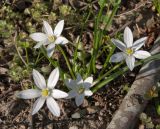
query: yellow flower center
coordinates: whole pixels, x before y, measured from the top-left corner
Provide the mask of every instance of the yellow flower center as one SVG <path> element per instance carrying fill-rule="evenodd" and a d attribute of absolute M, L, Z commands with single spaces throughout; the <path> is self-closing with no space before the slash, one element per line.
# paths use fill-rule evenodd
<path fill-rule="evenodd" d="M 128 48 L 126 50 L 126 54 L 131 55 L 132 55 L 134 51 L 132 50 L 134 49 Z"/>
<path fill-rule="evenodd" d="M 78 90 L 79 95 L 80 94 L 84 93 L 85 89 L 83 86 L 80 86 Z"/>
<path fill-rule="evenodd" d="M 49 37 L 48 35 L 48 39 L 50 42 L 54 42 L 56 39 L 56 37 L 54 35 L 50 35 Z"/>
<path fill-rule="evenodd" d="M 43 89 L 42 92 L 41 92 L 43 97 L 47 97 L 49 94 L 49 90 L 47 89 Z"/>

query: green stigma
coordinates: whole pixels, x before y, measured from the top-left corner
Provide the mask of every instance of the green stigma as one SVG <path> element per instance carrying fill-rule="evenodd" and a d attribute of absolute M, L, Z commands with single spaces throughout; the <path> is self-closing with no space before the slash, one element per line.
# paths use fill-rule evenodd
<path fill-rule="evenodd" d="M 49 94 L 49 90 L 47 89 L 43 89 L 41 93 L 42 93 L 42 96 L 47 97 Z"/>
<path fill-rule="evenodd" d="M 134 51 L 130 48 L 127 48 L 126 51 L 127 56 L 128 55 L 132 55 Z"/>
<path fill-rule="evenodd" d="M 79 95 L 80 94 L 84 93 L 85 89 L 83 86 L 80 86 L 78 90 Z"/>
<path fill-rule="evenodd" d="M 50 42 L 54 42 L 56 38 L 54 35 L 50 35 L 49 37 L 48 35 L 48 39 Z"/>

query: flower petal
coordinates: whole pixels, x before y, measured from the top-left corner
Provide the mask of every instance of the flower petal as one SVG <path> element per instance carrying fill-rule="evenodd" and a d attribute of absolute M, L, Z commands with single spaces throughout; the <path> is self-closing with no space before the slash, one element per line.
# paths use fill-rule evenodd
<path fill-rule="evenodd" d="M 41 97 L 37 99 L 33 105 L 32 115 L 33 115 L 38 112 L 43 105 L 45 101 L 45 98 L 43 97 Z"/>
<path fill-rule="evenodd" d="M 51 42 L 47 39 L 43 44 L 44 46 L 47 45 L 51 44 Z"/>
<path fill-rule="evenodd" d="M 92 84 L 93 82 L 93 77 L 89 77 L 85 79 L 84 82 L 86 82 Z"/>
<path fill-rule="evenodd" d="M 36 89 L 27 89 L 29 90 L 24 90 L 16 94 L 17 97 L 20 98 L 25 99 L 29 99 L 36 98 L 41 96 L 41 91 Z"/>
<path fill-rule="evenodd" d="M 93 92 L 90 90 L 85 90 L 84 92 L 85 96 L 89 96 L 93 95 Z"/>
<path fill-rule="evenodd" d="M 31 38 L 35 41 L 39 42 L 47 40 L 47 36 L 43 33 L 39 32 L 31 34 L 30 33 L 30 38 Z"/>
<path fill-rule="evenodd" d="M 65 82 L 66 86 L 71 89 L 75 89 L 76 85 L 77 85 L 75 80 L 69 79 L 68 78 Z"/>
<path fill-rule="evenodd" d="M 151 55 L 149 52 L 141 50 L 138 51 L 137 51 L 133 54 L 136 58 L 140 59 L 144 59 L 150 57 Z"/>
<path fill-rule="evenodd" d="M 132 32 L 129 27 L 126 27 L 124 31 L 124 41 L 127 47 L 127 48 L 132 47 L 133 43 L 133 36 Z"/>
<path fill-rule="evenodd" d="M 34 47 L 35 49 L 39 48 L 44 44 L 46 44 L 42 41 L 40 42 L 38 42 Z"/>
<path fill-rule="evenodd" d="M 84 94 L 83 94 L 76 96 L 75 101 L 77 106 L 79 106 L 83 103 L 84 99 Z"/>
<path fill-rule="evenodd" d="M 80 74 L 78 72 L 76 80 L 77 85 L 81 84 L 82 82 L 83 84 L 83 80 Z"/>
<path fill-rule="evenodd" d="M 43 20 L 43 26 L 44 32 L 48 35 L 53 35 L 53 31 L 51 26 L 50 26 L 48 22 Z"/>
<path fill-rule="evenodd" d="M 47 54 L 49 58 L 52 56 L 55 48 L 55 44 L 51 43 L 53 44 L 48 45 L 46 51 L 47 49 Z"/>
<path fill-rule="evenodd" d="M 93 82 L 93 77 L 89 77 L 85 79 L 83 84 L 86 89 L 89 89 L 91 86 Z"/>
<path fill-rule="evenodd" d="M 42 89 L 46 88 L 46 83 L 44 78 L 37 70 L 33 69 L 33 73 L 32 71 L 34 82 L 38 88 Z"/>
<path fill-rule="evenodd" d="M 79 94 L 74 90 L 72 90 L 68 92 L 68 96 L 67 99 L 73 98 L 77 96 Z"/>
<path fill-rule="evenodd" d="M 124 43 L 123 44 L 120 40 L 112 39 L 111 40 L 114 44 L 114 45 L 120 49 L 121 51 L 125 51 L 126 47 Z"/>
<path fill-rule="evenodd" d="M 67 44 L 68 42 L 68 40 L 64 37 L 60 36 L 56 39 L 55 44 Z"/>
<path fill-rule="evenodd" d="M 57 37 L 61 35 L 64 25 L 64 20 L 59 21 L 58 23 L 55 27 L 54 31 L 54 35 L 58 36 Z"/>
<path fill-rule="evenodd" d="M 119 62 L 125 59 L 126 57 L 126 56 L 123 52 L 119 52 L 111 56 L 110 61 L 111 62 Z"/>
<path fill-rule="evenodd" d="M 53 89 L 56 85 L 59 78 L 59 71 L 58 67 L 54 69 L 51 73 L 49 77 L 47 85 L 49 89 Z"/>
<path fill-rule="evenodd" d="M 57 89 L 53 89 L 55 90 L 52 90 L 52 97 L 56 99 L 65 98 L 69 95 L 65 92 Z"/>
<path fill-rule="evenodd" d="M 139 49 L 144 45 L 146 40 L 147 40 L 147 37 L 142 37 L 144 38 L 141 38 L 137 40 L 133 43 L 133 47 L 132 47 L 135 51 Z"/>
<path fill-rule="evenodd" d="M 58 117 L 59 115 L 60 117 L 60 110 L 59 106 L 55 100 L 51 97 L 48 97 L 46 102 L 47 106 L 52 113 L 54 115 Z"/>
<path fill-rule="evenodd" d="M 126 63 L 130 70 L 132 71 L 134 67 L 135 61 L 135 57 L 133 56 L 127 56 L 126 59 Z"/>

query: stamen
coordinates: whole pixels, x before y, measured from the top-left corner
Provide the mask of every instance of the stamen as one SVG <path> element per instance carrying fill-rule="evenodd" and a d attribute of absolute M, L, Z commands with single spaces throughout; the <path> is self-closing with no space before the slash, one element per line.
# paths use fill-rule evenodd
<path fill-rule="evenodd" d="M 48 39 L 50 42 L 54 42 L 56 38 L 54 35 L 50 35 L 49 37 L 48 35 Z"/>
<path fill-rule="evenodd" d="M 79 95 L 80 94 L 84 93 L 85 89 L 83 86 L 80 86 L 78 90 Z"/>
<path fill-rule="evenodd" d="M 134 49 L 128 48 L 126 50 L 126 54 L 128 55 L 132 55 L 134 51 L 132 50 Z"/>
<path fill-rule="evenodd" d="M 49 90 L 47 89 L 43 89 L 41 93 L 42 93 L 42 96 L 47 97 L 49 94 Z"/>

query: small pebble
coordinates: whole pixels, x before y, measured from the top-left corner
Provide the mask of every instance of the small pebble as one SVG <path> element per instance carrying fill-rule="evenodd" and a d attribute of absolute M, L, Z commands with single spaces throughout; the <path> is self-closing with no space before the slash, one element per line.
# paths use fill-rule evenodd
<path fill-rule="evenodd" d="M 73 126 L 69 127 L 69 129 L 78 129 L 78 127 L 76 126 Z"/>

